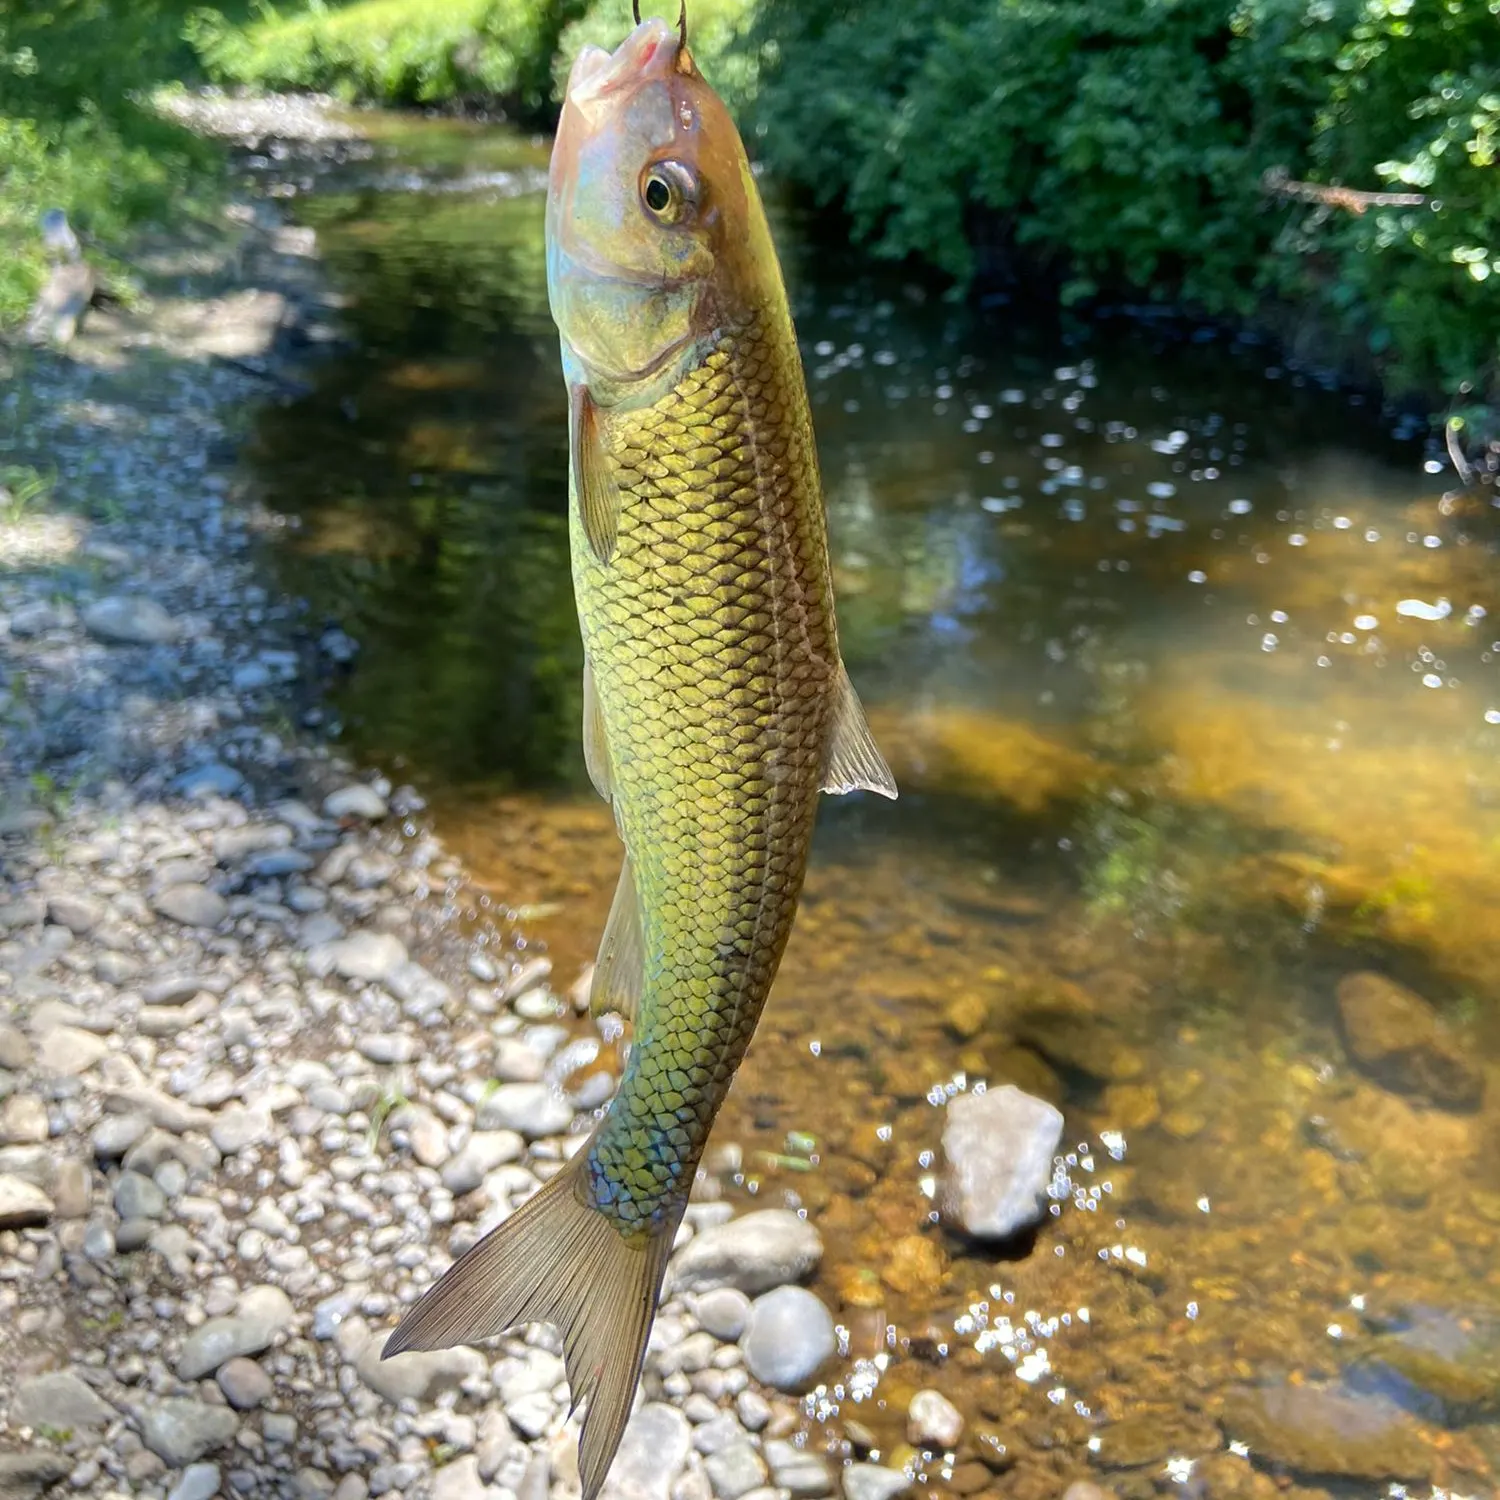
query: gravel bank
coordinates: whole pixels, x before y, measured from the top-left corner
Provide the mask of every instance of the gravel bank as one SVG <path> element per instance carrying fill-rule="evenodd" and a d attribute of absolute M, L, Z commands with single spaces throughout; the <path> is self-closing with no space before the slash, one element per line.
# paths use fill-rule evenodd
<path fill-rule="evenodd" d="M 463 919 L 464 873 L 420 824 L 421 796 L 345 764 L 316 738 L 318 682 L 359 648 L 257 581 L 256 532 L 274 523 L 241 495 L 232 456 L 247 411 L 278 387 L 278 349 L 335 316 L 306 233 L 283 228 L 263 205 L 233 207 L 222 240 L 161 247 L 142 260 L 157 294 L 146 314 L 97 318 L 73 358 L 35 357 L 8 382 L 0 423 L 15 456 L 50 462 L 58 482 L 49 500 L 0 514 L 0 1324 L 0 1493 L 213 1497 L 576 1496 L 575 1438 L 557 1346 L 542 1329 L 489 1347 L 377 1360 L 399 1309 L 573 1153 L 615 1084 L 609 1058 L 536 958 L 523 962 L 494 925 Z M 691 1208 L 683 1242 L 712 1228 L 714 1241 L 685 1268 L 656 1325 L 638 1414 L 609 1485 L 614 1496 L 688 1500 L 828 1494 L 840 1485 L 839 1459 L 794 1444 L 801 1403 L 752 1380 L 741 1346 L 770 1315 L 757 1304 L 817 1265 L 817 1234 L 788 1213 L 728 1221 L 728 1205 L 706 1201 Z M 825 1323 L 808 1320 L 809 1350 L 779 1349 L 778 1383 L 822 1367 L 833 1350 Z M 889 1494 L 901 1477 L 860 1465 L 841 1480 L 850 1495 Z M 240 103 L 222 102 L 228 129 L 258 135 Z"/>

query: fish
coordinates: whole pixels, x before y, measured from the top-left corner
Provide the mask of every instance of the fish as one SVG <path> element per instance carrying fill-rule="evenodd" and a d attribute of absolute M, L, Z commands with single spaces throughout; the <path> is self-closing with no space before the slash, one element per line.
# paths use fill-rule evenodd
<path fill-rule="evenodd" d="M 584 652 L 583 754 L 593 786 L 612 807 L 625 856 L 592 978 L 591 1009 L 627 1018 L 633 1039 L 617 1091 L 586 1144 L 543 1187 L 457 1261 L 399 1322 L 383 1354 L 472 1342 L 533 1321 L 559 1329 L 574 1409 L 583 1406 L 579 1467 L 583 1500 L 597 1496 L 627 1425 L 671 1249 L 707 1138 L 756 1026 L 794 923 L 821 792 L 898 794 L 839 654 L 824 499 L 805 381 L 786 292 L 765 212 L 737 127 L 688 51 L 685 18 L 641 20 L 614 52 L 585 47 L 571 70 L 550 164 L 546 221 L 548 288 L 568 397 L 570 557 Z"/>

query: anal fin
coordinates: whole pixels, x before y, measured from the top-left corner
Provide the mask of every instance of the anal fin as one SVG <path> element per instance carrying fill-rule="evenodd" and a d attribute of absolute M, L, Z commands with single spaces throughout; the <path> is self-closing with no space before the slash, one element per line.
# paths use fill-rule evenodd
<path fill-rule="evenodd" d="M 621 497 L 610 468 L 610 462 L 604 444 L 598 409 L 585 386 L 577 385 L 573 387 L 570 432 L 572 473 L 583 528 L 593 554 L 600 563 L 608 563 L 615 552 L 620 517 Z"/>
<path fill-rule="evenodd" d="M 612 1012 L 619 1013 L 628 1021 L 633 1021 L 644 982 L 644 941 L 632 862 L 626 855 L 603 935 L 591 985 L 590 1010 L 596 1017 Z"/>
<path fill-rule="evenodd" d="M 583 752 L 590 780 L 600 796 L 607 802 L 612 800 L 611 774 L 607 740 L 600 706 L 595 686 L 591 664 L 585 656 L 583 671 Z"/>
<path fill-rule="evenodd" d="M 831 729 L 821 790 L 834 794 L 843 794 L 860 788 L 893 799 L 898 795 L 894 777 L 873 740 L 865 714 L 844 667 L 840 662 L 835 686 Z"/>

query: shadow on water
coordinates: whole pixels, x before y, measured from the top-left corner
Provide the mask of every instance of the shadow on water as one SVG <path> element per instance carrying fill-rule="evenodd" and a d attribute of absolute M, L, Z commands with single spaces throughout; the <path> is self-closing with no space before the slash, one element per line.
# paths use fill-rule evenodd
<path fill-rule="evenodd" d="M 1100 1469 L 1120 1494 L 1261 1495 L 1288 1473 L 1315 1495 L 1416 1481 L 1486 1493 L 1500 1453 L 1500 1178 L 1500 695 L 1493 521 L 1445 498 L 1413 427 L 1256 345 L 1162 322 L 1070 323 L 1000 302 L 976 315 L 847 259 L 780 215 L 823 458 L 845 654 L 904 792 L 895 807 L 849 798 L 827 805 L 801 917 L 772 1004 L 724 1114 L 703 1192 L 806 1208 L 828 1245 L 816 1283 L 849 1336 L 842 1376 L 805 1404 L 808 1422 L 853 1419 L 885 1460 L 911 1464 L 945 1492 L 1053 1496 L 1072 1475 Z M 483 892 L 526 913 L 564 988 L 591 958 L 620 862 L 609 814 L 587 791 L 578 745 L 579 653 L 566 557 L 563 399 L 543 286 L 537 144 L 432 125 L 387 127 L 373 157 L 322 177 L 297 199 L 347 300 L 348 346 L 311 367 L 311 395 L 265 415 L 252 458 L 255 483 L 291 521 L 276 565 L 363 646 L 334 700 L 348 740 L 362 755 L 407 768 Z M 1064 1107 L 1069 1141 L 1036 1242 L 992 1250 L 941 1231 L 933 1208 L 943 1103 L 978 1082 L 1015 1083 Z M 906 1402 L 923 1385 L 950 1393 L 969 1425 L 953 1455 L 907 1447 Z"/>

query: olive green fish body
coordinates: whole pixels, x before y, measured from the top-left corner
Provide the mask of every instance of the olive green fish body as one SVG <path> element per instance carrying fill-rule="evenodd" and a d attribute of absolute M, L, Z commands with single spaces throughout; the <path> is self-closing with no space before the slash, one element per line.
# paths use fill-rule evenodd
<path fill-rule="evenodd" d="M 774 309 L 719 339 L 707 358 L 658 403 L 605 421 L 606 450 L 622 498 L 617 545 L 608 563 L 595 558 L 575 511 L 573 549 L 579 615 L 608 745 L 610 789 L 635 878 L 645 964 L 631 1058 L 616 1101 L 590 1150 L 590 1178 L 598 1204 L 626 1227 L 645 1226 L 681 1209 L 710 1125 L 755 1027 L 793 923 L 824 769 L 839 664 L 816 462 L 801 370 L 788 321 Z"/>
<path fill-rule="evenodd" d="M 820 793 L 866 788 L 894 797 L 895 786 L 873 743 L 838 652 L 822 496 L 802 369 L 771 237 L 737 130 L 672 28 L 655 19 L 640 24 L 613 54 L 586 47 L 575 62 L 553 151 L 547 211 L 548 282 L 569 396 L 571 554 L 585 654 L 583 749 L 595 787 L 612 802 L 626 855 L 593 979 L 592 1007 L 630 1015 L 634 1040 L 621 1086 L 585 1148 L 459 1260 L 401 1321 L 383 1352 L 441 1348 L 540 1320 L 560 1328 L 572 1397 L 586 1408 L 579 1448 L 583 1500 L 595 1500 L 628 1420 L 669 1255 L 707 1136 L 756 1025 L 793 926 Z"/>

